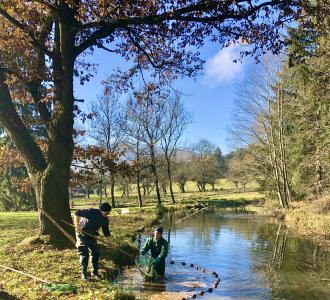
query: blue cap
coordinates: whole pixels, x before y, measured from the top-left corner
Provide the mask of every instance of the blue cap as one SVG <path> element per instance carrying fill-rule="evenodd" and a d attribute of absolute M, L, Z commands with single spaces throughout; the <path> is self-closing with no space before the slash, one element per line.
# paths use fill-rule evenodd
<path fill-rule="evenodd" d="M 156 227 L 154 231 L 155 232 L 160 232 L 158 233 L 163 234 L 163 228 L 161 227 Z"/>

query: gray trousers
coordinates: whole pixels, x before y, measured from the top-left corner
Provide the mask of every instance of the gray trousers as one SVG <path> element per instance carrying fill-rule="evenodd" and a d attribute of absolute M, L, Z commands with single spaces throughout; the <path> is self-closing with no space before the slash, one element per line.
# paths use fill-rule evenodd
<path fill-rule="evenodd" d="M 100 255 L 100 253 L 98 245 L 96 240 L 90 237 L 86 236 L 82 234 L 77 234 L 77 245 L 76 243 L 78 253 L 80 257 L 80 268 L 82 272 L 87 272 L 87 270 L 89 259 L 90 254 L 92 259 L 93 272 L 97 273 L 98 271 L 98 263 Z"/>

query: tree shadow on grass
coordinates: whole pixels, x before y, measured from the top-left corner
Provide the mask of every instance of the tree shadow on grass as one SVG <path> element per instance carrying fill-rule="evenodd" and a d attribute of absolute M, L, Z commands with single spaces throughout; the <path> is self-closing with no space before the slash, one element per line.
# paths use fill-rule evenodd
<path fill-rule="evenodd" d="M 17 300 L 19 299 L 11 295 L 6 292 L 2 291 L 0 291 L 0 299 L 3 300 Z"/>

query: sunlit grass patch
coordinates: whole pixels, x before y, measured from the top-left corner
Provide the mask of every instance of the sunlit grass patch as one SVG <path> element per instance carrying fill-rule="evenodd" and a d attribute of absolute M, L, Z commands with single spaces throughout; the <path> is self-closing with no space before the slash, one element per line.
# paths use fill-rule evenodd
<path fill-rule="evenodd" d="M 34 212 L 24 212 L 22 213 L 0 213 L 0 258 L 1 264 L 20 270 L 52 283 L 64 283 L 71 284 L 77 288 L 77 293 L 71 293 L 54 290 L 45 289 L 42 284 L 29 278 L 11 271 L 0 270 L 0 288 L 19 299 L 134 299 L 133 294 L 124 287 L 119 288 L 110 281 L 99 281 L 84 282 L 80 280 L 78 257 L 75 249 L 61 250 L 55 249 L 47 245 L 38 245 L 19 243 L 27 237 L 36 235 L 38 231 L 38 214 Z M 138 252 L 131 239 L 138 228 L 142 228 L 151 220 L 155 220 L 157 213 L 148 211 L 127 215 L 111 215 L 110 227 L 113 237 L 114 248 L 101 247 L 102 257 L 100 261 L 101 273 L 114 278 L 123 266 L 133 262 L 132 258 L 128 259 L 119 249 L 134 255 Z"/>

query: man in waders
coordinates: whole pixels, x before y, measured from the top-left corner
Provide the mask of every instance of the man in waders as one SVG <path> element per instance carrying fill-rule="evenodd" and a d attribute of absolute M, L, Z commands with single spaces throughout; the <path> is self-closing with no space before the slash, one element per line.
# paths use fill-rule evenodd
<path fill-rule="evenodd" d="M 97 233 L 101 226 L 105 237 L 109 240 L 110 235 L 109 226 L 109 221 L 108 217 L 110 213 L 111 209 L 110 204 L 106 203 L 102 203 L 98 209 L 93 209 L 95 208 L 76 210 L 74 217 L 74 221 L 76 230 L 77 242 L 76 246 L 77 246 L 78 253 L 80 256 L 80 264 L 81 276 L 82 280 L 87 281 L 88 279 L 87 274 L 87 270 L 89 258 L 89 252 L 91 253 L 93 272 L 92 270 L 92 275 L 95 279 L 99 279 L 98 270 L 98 264 L 100 253 L 96 238 L 99 234 Z"/>
<path fill-rule="evenodd" d="M 165 259 L 168 254 L 168 242 L 162 237 L 163 231 L 162 227 L 156 227 L 154 231 L 154 237 L 150 238 L 147 239 L 140 252 L 141 255 L 144 255 L 150 250 L 152 258 L 154 259 L 152 263 L 156 272 L 158 276 L 164 276 L 165 272 Z"/>

